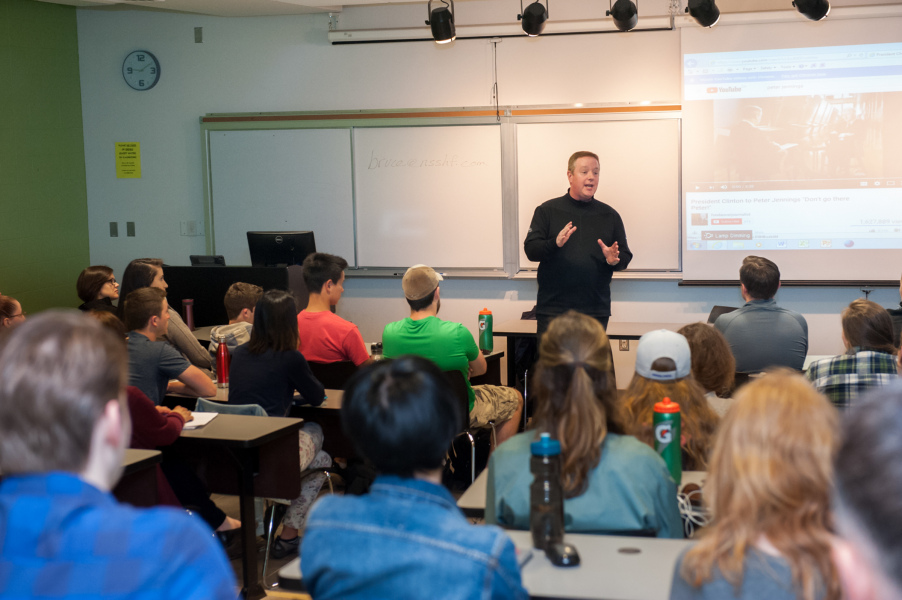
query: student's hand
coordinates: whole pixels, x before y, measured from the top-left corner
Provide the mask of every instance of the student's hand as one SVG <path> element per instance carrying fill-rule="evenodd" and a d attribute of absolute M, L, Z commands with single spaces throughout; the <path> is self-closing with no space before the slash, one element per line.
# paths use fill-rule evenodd
<path fill-rule="evenodd" d="M 186 408 L 182 406 L 177 406 L 171 411 L 181 416 L 186 423 L 194 420 L 193 413 Z"/>
<path fill-rule="evenodd" d="M 568 241 L 570 237 L 576 230 L 571 221 L 567 223 L 557 236 L 556 239 L 556 246 L 561 247 Z"/>
<path fill-rule="evenodd" d="M 610 246 L 606 246 L 602 240 L 598 238 L 597 242 L 601 248 L 607 262 L 611 266 L 615 266 L 620 262 L 619 255 L 619 245 L 616 241 Z"/>
<path fill-rule="evenodd" d="M 155 406 L 156 410 L 160 413 L 165 415 L 166 414 L 170 413 L 171 411 L 168 407 L 162 406 Z"/>

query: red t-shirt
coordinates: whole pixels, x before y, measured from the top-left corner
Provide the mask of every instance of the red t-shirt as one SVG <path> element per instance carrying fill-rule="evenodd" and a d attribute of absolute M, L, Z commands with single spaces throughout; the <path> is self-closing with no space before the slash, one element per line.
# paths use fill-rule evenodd
<path fill-rule="evenodd" d="M 364 341 L 356 325 L 329 311 L 311 312 L 304 310 L 298 314 L 299 350 L 308 361 L 327 363 L 351 361 L 358 367 L 369 358 Z"/>

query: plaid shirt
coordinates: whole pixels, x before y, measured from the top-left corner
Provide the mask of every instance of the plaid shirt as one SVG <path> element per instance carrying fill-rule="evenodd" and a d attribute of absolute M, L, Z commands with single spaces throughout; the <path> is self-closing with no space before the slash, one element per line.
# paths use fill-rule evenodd
<path fill-rule="evenodd" d="M 844 411 L 853 406 L 858 396 L 871 388 L 885 385 L 898 378 L 896 356 L 886 353 L 854 347 L 846 354 L 817 361 L 809 366 L 807 376 L 819 391 L 826 395 L 837 408 Z"/>
<path fill-rule="evenodd" d="M 99 490 L 70 473 L 49 473 L 6 477 L 0 484 L 0 597 L 7 599 L 31 598 L 154 599 L 235 599 L 237 595 L 234 575 L 223 551 L 205 524 L 181 511 L 170 508 L 138 509 L 117 502 L 111 494 Z"/>

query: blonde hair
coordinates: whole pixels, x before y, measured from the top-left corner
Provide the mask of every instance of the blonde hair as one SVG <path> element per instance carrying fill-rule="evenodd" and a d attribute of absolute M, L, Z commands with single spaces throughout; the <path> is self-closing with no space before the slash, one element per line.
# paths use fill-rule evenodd
<path fill-rule="evenodd" d="M 624 409 L 627 432 L 654 448 L 654 441 L 652 428 L 654 404 L 666 397 L 680 405 L 681 421 L 681 433 L 685 437 L 683 470 L 706 470 L 708 461 L 708 453 L 714 433 L 719 423 L 719 417 L 710 406 L 701 388 L 691 375 L 674 381 L 655 381 L 635 373 L 622 399 Z"/>
<path fill-rule="evenodd" d="M 608 432 L 624 433 L 617 405 L 610 344 L 603 328 L 597 320 L 574 311 L 568 311 L 551 322 L 541 341 L 539 358 L 534 378 L 534 392 L 538 400 L 533 427 L 540 432 L 548 432 L 562 444 L 562 480 L 565 497 L 577 497 L 586 491 L 590 472 L 598 465 L 601 457 L 601 445 Z"/>
<path fill-rule="evenodd" d="M 803 377 L 787 370 L 773 372 L 743 387 L 737 395 L 735 405 L 725 418 L 716 439 L 705 490 L 705 502 L 713 512 L 714 522 L 703 532 L 701 541 L 686 554 L 680 573 L 684 580 L 697 587 L 710 579 L 715 565 L 729 582 L 738 588 L 741 584 L 746 553 L 763 534 L 788 563 L 799 595 L 806 600 L 813 600 L 826 590 L 826 600 L 838 600 L 841 596 L 840 584 L 830 558 L 831 534 L 830 492 L 833 474 L 832 463 L 838 443 L 838 415 L 827 399 L 816 391 Z"/>

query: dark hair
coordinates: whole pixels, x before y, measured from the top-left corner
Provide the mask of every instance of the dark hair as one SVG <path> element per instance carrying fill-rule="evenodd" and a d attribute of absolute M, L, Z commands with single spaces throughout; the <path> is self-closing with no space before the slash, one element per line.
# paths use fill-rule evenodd
<path fill-rule="evenodd" d="M 124 306 L 125 325 L 128 331 L 139 330 L 145 328 L 152 317 L 162 317 L 163 303 L 166 296 L 165 291 L 158 288 L 144 287 L 130 293 L 125 299 Z"/>
<path fill-rule="evenodd" d="M 339 282 L 342 272 L 347 268 L 348 264 L 346 260 L 341 257 L 329 254 L 316 252 L 307 256 L 303 262 L 302 268 L 302 272 L 305 284 L 310 293 L 320 293 L 327 281 L 332 281 L 335 285 Z"/>
<path fill-rule="evenodd" d="M 625 429 L 621 416 L 613 370 L 613 361 L 609 341 L 602 326 L 596 319 L 571 310 L 554 319 L 541 339 L 539 361 L 535 364 L 534 391 L 537 401 L 533 428 L 540 432 L 548 432 L 562 444 L 561 478 L 566 498 L 580 496 L 588 489 L 590 474 L 600 461 L 602 442 L 608 433 L 624 434 Z"/>
<path fill-rule="evenodd" d="M 902 590 L 902 522 L 899 518 L 902 508 L 902 439 L 898 432 L 902 429 L 902 383 L 896 382 L 870 392 L 844 416 L 842 441 L 835 461 L 834 500 L 840 533 L 848 535 L 850 529 L 859 533 L 873 548 L 873 556 L 878 557 L 879 567 L 887 579 L 892 581 L 896 588 Z"/>
<path fill-rule="evenodd" d="M 297 323 L 297 308 L 292 294 L 283 290 L 269 290 L 264 293 L 255 308 L 255 314 L 250 340 L 247 344 L 247 350 L 252 354 L 261 354 L 269 350 L 279 351 L 297 350 L 299 343 L 299 335 Z"/>
<path fill-rule="evenodd" d="M 128 333 L 124 325 L 119 318 L 109 311 L 101 310 L 90 310 L 86 314 L 99 321 L 104 327 L 112 332 L 120 339 L 124 341 L 128 338 Z"/>
<path fill-rule="evenodd" d="M 423 310 L 429 307 L 432 303 L 434 299 L 436 291 L 439 289 L 438 286 L 432 292 L 428 294 L 424 297 L 417 300 L 412 300 L 405 298 L 411 310 L 415 312 Z"/>
<path fill-rule="evenodd" d="M 226 310 L 227 316 L 230 320 L 236 319 L 244 309 L 254 309 L 257 303 L 263 295 L 263 288 L 257 285 L 241 282 L 236 282 L 229 287 L 224 297 L 224 305 Z"/>
<path fill-rule="evenodd" d="M 101 265 L 90 266 L 82 271 L 79 276 L 76 283 L 77 295 L 85 303 L 90 302 L 98 298 L 101 290 L 113 274 L 113 270 L 109 267 Z"/>
<path fill-rule="evenodd" d="M 462 417 L 458 401 L 450 390 L 443 374 L 434 363 L 421 357 L 403 356 L 393 360 L 382 360 L 361 369 L 348 382 L 343 398 L 341 414 L 343 428 L 360 454 L 371 461 L 379 472 L 408 477 L 418 471 L 439 469 L 454 436 L 458 432 Z"/>
<path fill-rule="evenodd" d="M 846 340 L 850 346 L 892 354 L 897 353 L 894 344 L 892 319 L 887 311 L 879 305 L 866 299 L 856 299 L 842 313 L 842 329 Z"/>
<path fill-rule="evenodd" d="M 7 318 L 12 318 L 17 308 L 17 304 L 21 305 L 14 298 L 0 294 L 0 319 Z"/>
<path fill-rule="evenodd" d="M 131 261 L 123 273 L 119 291 L 120 299 L 127 298 L 130 293 L 138 289 L 151 286 L 156 275 L 157 269 L 162 269 L 163 263 L 161 259 L 149 258 L 144 258 Z M 121 300 L 118 305 L 117 316 L 124 321 L 124 304 Z"/>
<path fill-rule="evenodd" d="M 124 396 L 127 373 L 127 359 L 120 340 L 94 320 L 74 311 L 47 311 L 18 327 L 0 346 L 0 469 L 5 475 L 46 472 L 56 470 L 80 472 L 87 464 L 94 428 L 107 403 Z M 125 419 L 128 414 L 123 402 L 121 409 Z"/>
<path fill-rule="evenodd" d="M 707 323 L 698 322 L 687 325 L 676 331 L 687 339 L 690 347 L 692 376 L 706 391 L 712 391 L 719 396 L 726 397 L 731 393 L 734 384 L 735 372 L 735 361 L 729 345 L 722 333 Z"/>
<path fill-rule="evenodd" d="M 740 271 L 740 281 L 745 287 L 752 299 L 768 299 L 773 298 L 779 288 L 780 282 L 780 271 L 775 263 L 765 258 L 756 256 L 747 256 L 743 261 Z"/>

